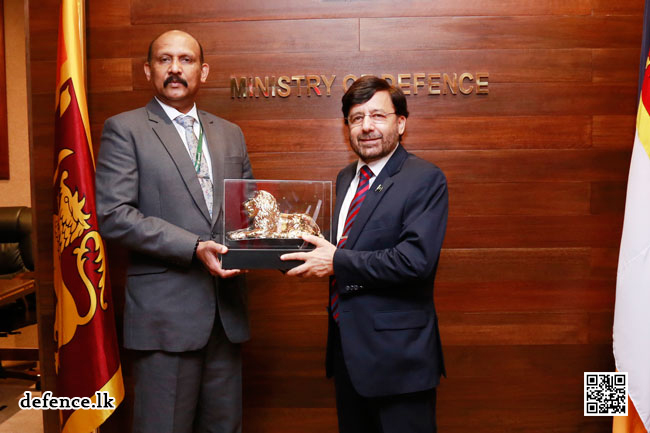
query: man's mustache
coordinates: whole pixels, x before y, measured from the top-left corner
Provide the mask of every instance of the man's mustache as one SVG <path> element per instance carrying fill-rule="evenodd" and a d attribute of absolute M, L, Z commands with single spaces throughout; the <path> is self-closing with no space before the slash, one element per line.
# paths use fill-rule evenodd
<path fill-rule="evenodd" d="M 360 134 L 357 138 L 360 140 L 373 140 L 382 138 L 382 135 L 378 134 L 373 135 L 371 134 L 365 135 L 367 134 Z"/>
<path fill-rule="evenodd" d="M 171 83 L 173 82 L 178 83 L 182 83 L 180 84 L 184 85 L 187 89 L 188 85 L 187 81 L 182 78 L 178 76 L 174 75 L 170 76 L 164 81 L 163 86 L 166 87 Z"/>

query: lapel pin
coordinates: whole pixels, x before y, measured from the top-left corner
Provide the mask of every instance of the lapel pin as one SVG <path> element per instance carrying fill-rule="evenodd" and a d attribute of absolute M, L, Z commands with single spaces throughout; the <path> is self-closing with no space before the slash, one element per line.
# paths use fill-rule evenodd
<path fill-rule="evenodd" d="M 381 192 L 383 189 L 383 187 L 380 183 L 375 190 L 377 192 Z"/>

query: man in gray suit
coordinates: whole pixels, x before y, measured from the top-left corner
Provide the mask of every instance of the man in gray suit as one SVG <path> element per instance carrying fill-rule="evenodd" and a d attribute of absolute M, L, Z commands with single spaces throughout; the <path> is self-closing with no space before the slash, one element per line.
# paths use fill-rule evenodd
<path fill-rule="evenodd" d="M 253 178 L 242 132 L 238 126 L 196 108 L 195 96 L 210 71 L 199 42 L 187 33 L 174 30 L 162 34 L 152 41 L 144 71 L 155 92 L 155 97 L 144 107 L 109 118 L 105 123 L 96 168 L 97 211 L 102 235 L 129 250 L 124 317 L 124 346 L 134 350 L 135 401 L 133 432 L 241 432 L 241 365 L 240 344 L 249 338 L 245 281 L 239 270 L 222 270 L 219 255 L 227 253 L 227 248 L 215 241 L 221 239 L 223 178 Z"/>

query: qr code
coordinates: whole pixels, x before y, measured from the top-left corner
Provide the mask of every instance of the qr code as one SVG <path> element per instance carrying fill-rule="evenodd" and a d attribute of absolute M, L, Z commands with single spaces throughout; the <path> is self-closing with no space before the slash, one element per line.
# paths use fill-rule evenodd
<path fill-rule="evenodd" d="M 628 372 L 584 372 L 584 379 L 585 396 L 584 405 L 584 416 L 610 416 L 615 415 L 628 416 L 628 411 L 627 405 L 628 397 Z"/>

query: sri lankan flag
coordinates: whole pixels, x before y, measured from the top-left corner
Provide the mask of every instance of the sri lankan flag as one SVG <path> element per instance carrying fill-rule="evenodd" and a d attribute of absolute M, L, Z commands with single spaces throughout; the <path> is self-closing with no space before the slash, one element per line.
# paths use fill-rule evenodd
<path fill-rule="evenodd" d="M 628 183 L 623 232 L 620 249 L 617 279 L 615 312 L 613 336 L 613 347 L 617 371 L 628 372 L 629 387 L 628 416 L 614 416 L 613 433 L 647 433 L 650 429 L 650 113 L 650 59 L 647 55 L 649 46 L 645 42 L 642 61 L 643 71 L 637 118 L 635 139 L 633 147 Z M 648 35 L 648 8 L 646 3 L 646 18 L 644 28 L 644 40 Z"/>
<path fill-rule="evenodd" d="M 55 131 L 54 209 L 53 228 L 54 285 L 57 299 L 54 335 L 56 346 L 55 360 L 57 376 L 57 395 L 61 397 L 89 397 L 96 403 L 96 391 L 106 391 L 115 401 L 115 408 L 123 400 L 124 390 L 114 320 L 114 310 L 107 270 L 105 247 L 98 231 L 95 206 L 94 164 L 86 99 L 85 77 L 84 16 L 84 0 L 61 0 L 58 44 Z M 60 410 L 62 433 L 87 433 L 93 431 L 109 417 L 115 409 L 81 410 Z"/>

